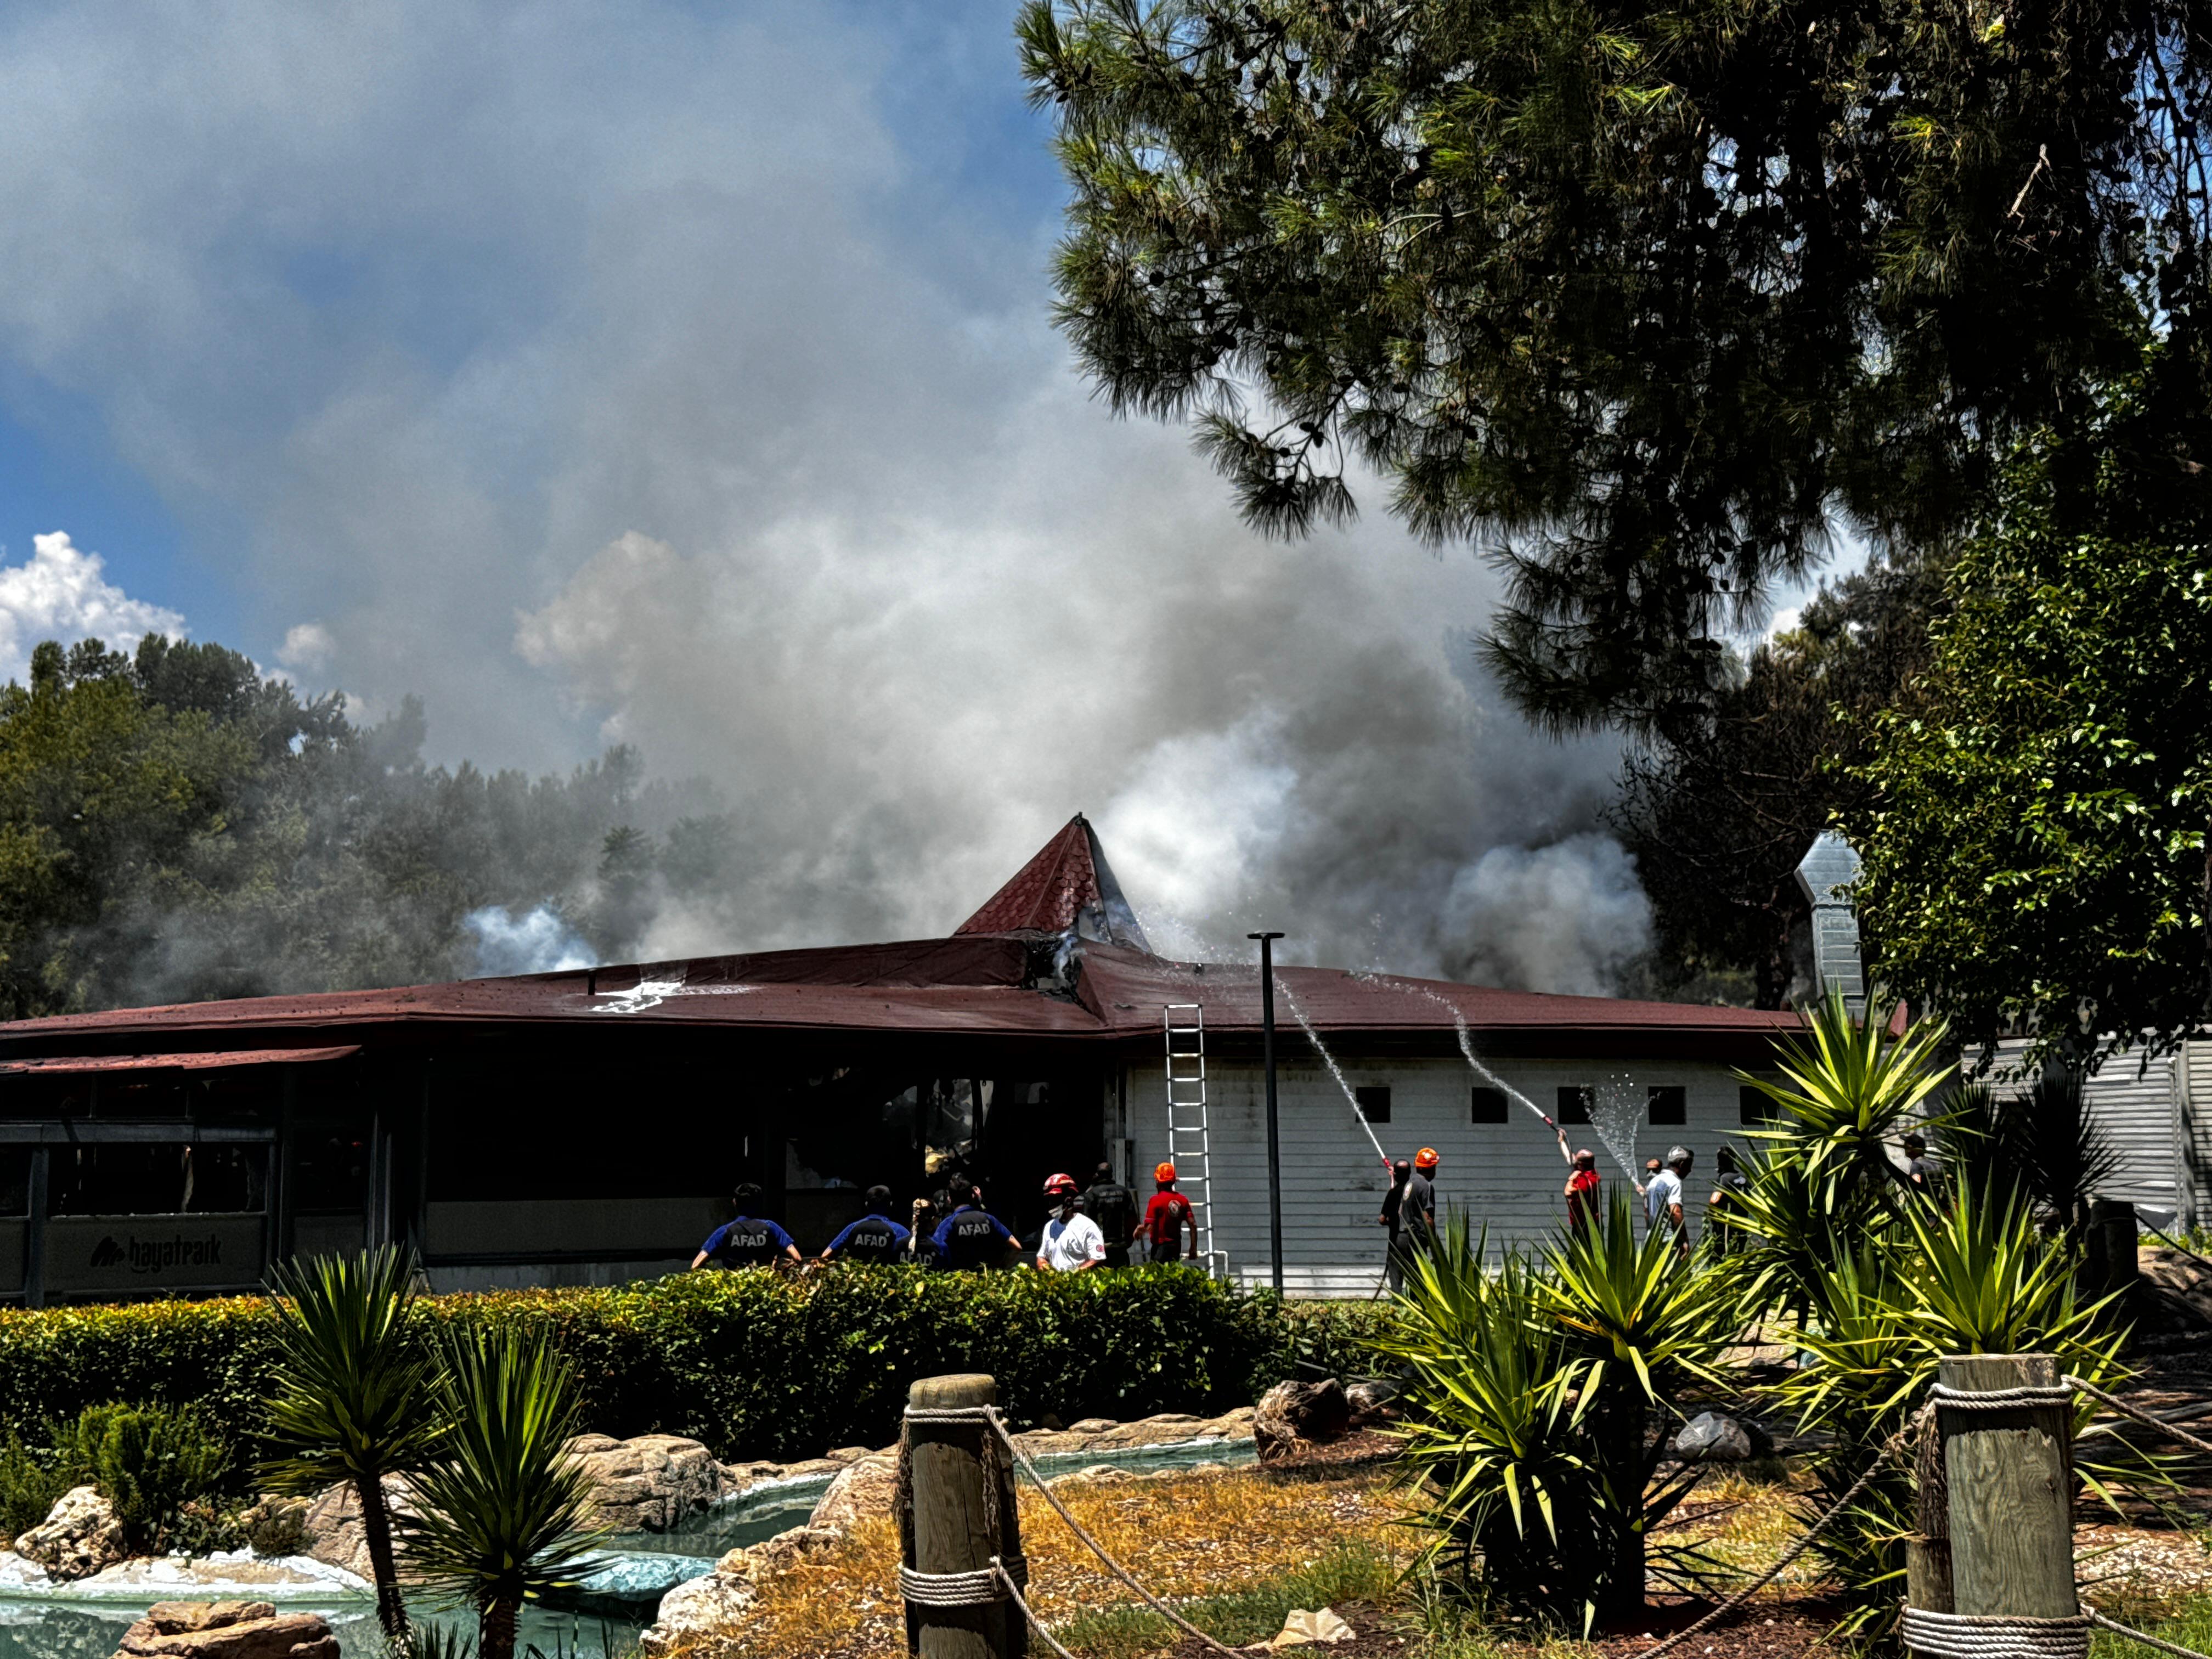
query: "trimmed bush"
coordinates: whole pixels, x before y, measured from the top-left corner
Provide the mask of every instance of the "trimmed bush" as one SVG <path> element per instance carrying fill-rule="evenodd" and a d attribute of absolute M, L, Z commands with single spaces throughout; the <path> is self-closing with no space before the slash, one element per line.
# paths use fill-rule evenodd
<path fill-rule="evenodd" d="M 837 1445 L 889 1443 L 910 1381 L 933 1374 L 976 1370 L 997 1376 L 1006 1411 L 1019 1422 L 1222 1411 L 1252 1401 L 1293 1370 L 1299 1354 L 1358 1376 L 1372 1368 L 1358 1342 L 1388 1315 L 1371 1305 L 1283 1304 L 1270 1295 L 1247 1297 L 1190 1270 L 1152 1268 L 1068 1275 L 927 1273 L 852 1264 L 795 1280 L 760 1270 L 685 1273 L 624 1286 L 425 1297 L 415 1314 L 426 1338 L 433 1327 L 545 1328 L 577 1370 L 587 1427 L 621 1437 L 655 1431 L 697 1437 L 723 1459 L 806 1457 Z M 274 1320 L 264 1299 L 232 1299 L 0 1311 L 0 1429 L 28 1435 L 48 1417 L 116 1400 L 198 1407 L 210 1427 L 256 1460 L 274 1355 Z"/>
<path fill-rule="evenodd" d="M 15 1431 L 0 1446 L 0 1522 L 11 1537 L 44 1521 L 60 1496 L 73 1486 L 91 1484 L 110 1500 L 128 1547 L 137 1552 L 163 1547 L 186 1534 L 198 1540 L 217 1528 L 218 1493 L 233 1468 L 229 1449 L 197 1408 L 107 1403 L 86 1407 L 72 1419 L 48 1419 L 33 1445 Z"/>

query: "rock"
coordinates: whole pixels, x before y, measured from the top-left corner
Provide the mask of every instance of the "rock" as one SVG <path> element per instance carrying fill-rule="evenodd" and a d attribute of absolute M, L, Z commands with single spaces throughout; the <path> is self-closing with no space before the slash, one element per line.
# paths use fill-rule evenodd
<path fill-rule="evenodd" d="M 1119 1484 L 1135 1480 L 1141 1478 L 1132 1472 L 1112 1466 L 1101 1464 L 1086 1467 L 1054 1479 L 1048 1483 L 1054 1487 Z"/>
<path fill-rule="evenodd" d="M 307 1538 L 308 1499 L 264 1494 L 240 1514 L 239 1519 L 250 1547 L 259 1556 L 279 1557 L 304 1553 Z"/>
<path fill-rule="evenodd" d="M 654 1624 L 640 1632 L 638 1646 L 647 1654 L 660 1654 L 699 1638 L 720 1635 L 738 1625 L 756 1598 L 750 1582 L 744 1577 L 719 1571 L 676 1585 L 661 1598 Z"/>
<path fill-rule="evenodd" d="M 0 1590 L 38 1590 L 50 1587 L 54 1582 L 43 1566 L 27 1559 L 12 1550 L 0 1551 Z"/>
<path fill-rule="evenodd" d="M 238 1601 L 158 1601 L 125 1632 L 116 1659 L 337 1659 L 337 1644 L 326 1621 L 313 1613 L 278 1614 L 270 1602 Z"/>
<path fill-rule="evenodd" d="M 301 1553 L 313 1559 L 346 1570 L 373 1583 L 374 1575 L 354 1485 L 349 1481 L 334 1485 L 310 1502 L 301 1522 L 304 1538 Z M 389 1477 L 383 1483 L 387 1506 L 395 1517 L 413 1516 L 416 1512 L 408 1485 L 399 1477 Z"/>
<path fill-rule="evenodd" d="M 848 1465 L 877 1454 L 867 1447 L 849 1447 L 832 1449 L 825 1455 L 827 1460 L 844 1465 Z"/>
<path fill-rule="evenodd" d="M 1269 1389 L 1256 1407 L 1253 1431 L 1261 1462 L 1279 1462 L 1307 1446 L 1328 1443 L 1342 1437 L 1350 1427 L 1351 1408 L 1341 1385 L 1333 1377 L 1319 1382 L 1285 1381 Z"/>
<path fill-rule="evenodd" d="M 56 1579 L 72 1580 L 85 1577 L 125 1558 L 121 1527 L 108 1501 L 89 1485 L 72 1488 L 58 1501 L 44 1522 L 17 1536 L 15 1553 L 42 1566 Z"/>
<path fill-rule="evenodd" d="M 1356 1429 L 1364 1428 L 1376 1423 L 1395 1420 L 1399 1413 L 1395 1403 L 1399 1391 L 1395 1385 L 1379 1381 L 1368 1380 L 1355 1382 L 1345 1390 L 1351 1413 L 1352 1426 Z"/>
<path fill-rule="evenodd" d="M 330 1596 L 367 1590 L 368 1582 L 347 1569 L 301 1555 L 258 1558 L 249 1548 L 198 1556 L 137 1557 L 109 1567 L 78 1583 L 76 1593 L 107 1601 L 177 1599 L 184 1596 L 270 1601 L 314 1598 L 319 1605 Z"/>
<path fill-rule="evenodd" d="M 1674 1455 L 1687 1463 L 1737 1462 L 1772 1455 L 1771 1438 L 1758 1425 L 1709 1411 L 1691 1420 L 1674 1437 L 1669 1447 Z"/>
<path fill-rule="evenodd" d="M 1113 1419 L 1090 1417 L 1067 1425 L 1067 1432 L 1082 1435 L 1095 1436 L 1109 1431 L 1120 1425 Z"/>
<path fill-rule="evenodd" d="M 863 1519 L 890 1516 L 894 1512 L 898 1484 L 896 1461 L 872 1455 L 850 1464 L 838 1474 L 817 1502 L 807 1522 L 810 1528 L 846 1532 Z"/>
<path fill-rule="evenodd" d="M 728 1484 L 724 1468 L 699 1441 L 679 1437 L 652 1434 L 619 1441 L 600 1434 L 580 1437 L 570 1443 L 568 1453 L 582 1467 L 592 1483 L 590 1524 L 616 1532 L 666 1531 L 724 1497 Z"/>

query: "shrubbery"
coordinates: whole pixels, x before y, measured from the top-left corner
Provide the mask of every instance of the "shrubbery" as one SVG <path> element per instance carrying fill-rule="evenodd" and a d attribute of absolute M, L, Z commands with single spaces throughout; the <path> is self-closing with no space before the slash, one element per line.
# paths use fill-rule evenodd
<path fill-rule="evenodd" d="M 230 1449 L 198 1408 L 106 1403 L 86 1407 L 73 1418 L 50 1418 L 28 1435 L 18 1429 L 0 1447 L 0 1527 L 11 1537 L 44 1521 L 60 1496 L 76 1486 L 92 1485 L 109 1499 L 130 1549 L 140 1553 L 173 1546 L 206 1548 L 228 1529 L 214 1506 L 229 1476 L 238 1473 Z"/>
<path fill-rule="evenodd" d="M 1217 1411 L 1250 1402 L 1304 1356 L 1326 1369 L 1362 1372 L 1359 1338 L 1379 1327 L 1385 1310 L 1366 1305 L 1283 1304 L 1270 1296 L 1245 1297 L 1193 1271 L 1151 1269 L 1078 1274 L 926 1274 L 852 1265 L 795 1281 L 758 1271 L 686 1273 L 627 1286 L 426 1297 L 414 1316 L 419 1324 L 545 1328 L 578 1370 L 588 1428 L 622 1437 L 657 1431 L 699 1437 L 723 1459 L 811 1456 L 836 1445 L 889 1443 L 909 1382 L 921 1376 L 971 1370 L 996 1375 L 1009 1413 L 1024 1421 Z M 275 1353 L 275 1321 L 265 1300 L 233 1299 L 0 1311 L 0 1427 L 32 1438 L 46 1419 L 111 1401 L 193 1403 L 249 1464 L 264 1454 L 260 1432 Z"/>

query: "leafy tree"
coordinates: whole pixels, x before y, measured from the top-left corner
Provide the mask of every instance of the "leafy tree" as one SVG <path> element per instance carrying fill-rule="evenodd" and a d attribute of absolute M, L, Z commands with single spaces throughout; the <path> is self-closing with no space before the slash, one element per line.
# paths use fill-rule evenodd
<path fill-rule="evenodd" d="M 1931 557 L 1877 558 L 1866 570 L 1825 586 L 1793 629 L 1753 649 L 1741 672 L 1716 693 L 1709 714 L 1647 739 L 1625 762 L 1621 797 L 1610 813 L 1653 906 L 1661 981 L 1676 986 L 1705 976 L 1747 972 L 1755 1006 L 1784 1007 L 1796 975 L 1795 942 L 1808 909 L 1794 873 L 1820 829 L 1863 795 L 1866 786 L 1848 769 L 1868 753 L 1872 714 L 1911 704 L 1929 654 L 1928 624 L 1942 594 L 1942 563 Z"/>
<path fill-rule="evenodd" d="M 1719 678 L 1724 633 L 1778 573 L 1800 573 L 1821 555 L 1838 510 L 1875 537 L 1928 546 L 1972 514 L 1999 447 L 2028 428 L 2077 417 L 2154 325 L 2168 333 L 2191 428 L 2200 432 L 2205 162 L 2200 131 L 2212 39 L 2180 1 L 1997 8 L 1973 0 L 1592 6 L 1536 0 L 1026 0 L 1017 28 L 1033 100 L 1053 110 L 1073 197 L 1058 267 L 1060 324 L 1115 409 L 1196 420 L 1199 438 L 1259 527 L 1289 533 L 1351 512 L 1353 467 L 1383 474 L 1395 510 L 1425 538 L 1483 538 L 1510 577 L 1487 652 L 1516 698 L 1556 726 L 1615 720 L 1658 727 L 1701 711 Z"/>
<path fill-rule="evenodd" d="M 2154 375 L 2118 387 L 2095 424 L 2076 439 L 2045 434 L 2022 445 L 2008 467 L 1993 512 L 1964 546 L 1948 579 L 1954 611 L 1936 627 L 1933 663 L 1921 707 L 1881 716 L 1863 776 L 1869 793 L 1843 820 L 1866 860 L 1858 896 L 1881 977 L 1899 994 L 1942 1009 L 1966 1037 L 1984 1042 L 2017 1023 L 2034 1030 L 2039 1048 L 2129 1046 L 2145 1039 L 2153 1054 L 2203 1024 L 2212 989 L 2212 872 L 2206 836 L 2212 795 L 2212 493 L 2202 462 L 2161 415 Z"/>

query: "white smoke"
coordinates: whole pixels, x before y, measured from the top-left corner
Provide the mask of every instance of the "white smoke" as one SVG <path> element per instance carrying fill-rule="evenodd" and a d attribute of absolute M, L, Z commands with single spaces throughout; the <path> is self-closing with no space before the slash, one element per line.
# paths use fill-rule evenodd
<path fill-rule="evenodd" d="M 463 921 L 477 939 L 476 977 L 574 970 L 599 965 L 591 945 L 550 908 L 541 904 L 519 917 L 501 906 L 487 906 L 468 914 Z"/>
<path fill-rule="evenodd" d="M 657 775 L 709 777 L 738 817 L 722 897 L 664 911 L 642 948 L 656 955 L 943 933 L 1079 809 L 1091 811 L 1138 909 L 1164 945 L 1222 955 L 1261 922 L 1290 930 L 1285 958 L 1485 975 L 1557 988 L 1602 987 L 1625 934 L 1619 895 L 1601 880 L 1543 887 L 1539 911 L 1488 902 L 1492 851 L 1545 868 L 1589 841 L 1618 760 L 1612 743 L 1549 744 L 1506 712 L 1468 657 L 1497 582 L 1468 550 L 1431 556 L 1390 522 L 1370 479 L 1363 522 L 1285 547 L 1258 540 L 1179 430 L 1113 420 L 1079 380 L 1050 322 L 1049 257 L 1065 194 L 1019 90 L 1000 0 L 883 9 L 377 1 L 330 16 L 269 0 L 214 8 L 58 8 L 0 20 L 0 94 L 32 140 L 0 152 L 0 386 L 46 385 L 104 419 L 118 455 L 185 520 L 180 532 L 298 661 L 373 711 L 425 694 L 434 759 L 562 768 L 612 737 L 638 742 Z"/>
<path fill-rule="evenodd" d="M 66 644 L 96 636 L 111 648 L 129 651 L 145 634 L 159 632 L 175 636 L 185 632 L 185 617 L 173 610 L 131 598 L 106 577 L 100 556 L 75 547 L 68 532 L 34 534 L 33 557 L 23 564 L 0 566 L 0 678 L 22 678 L 27 672 L 30 652 L 40 641 L 53 639 Z"/>
<path fill-rule="evenodd" d="M 1455 877 L 1444 901 L 1442 927 L 1462 955 L 1460 975 L 1480 982 L 1571 994 L 1604 994 L 1616 989 L 1623 971 L 1651 945 L 1651 908 L 1637 879 L 1633 858 L 1613 838 L 1586 832 L 1541 848 L 1493 848 Z"/>

